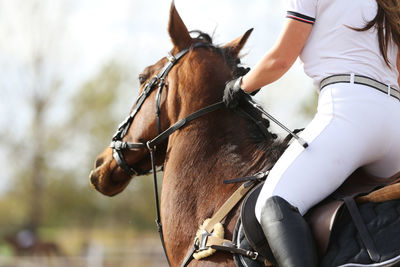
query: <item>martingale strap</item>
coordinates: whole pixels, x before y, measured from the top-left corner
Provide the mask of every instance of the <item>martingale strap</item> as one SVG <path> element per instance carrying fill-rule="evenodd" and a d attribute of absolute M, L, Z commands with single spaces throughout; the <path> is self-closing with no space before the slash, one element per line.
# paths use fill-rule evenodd
<path fill-rule="evenodd" d="M 204 228 L 204 235 L 202 235 L 202 240 L 196 240 L 192 248 L 188 252 L 185 257 L 181 267 L 186 267 L 190 262 L 193 258 L 193 254 L 196 250 L 200 249 L 201 244 L 203 244 L 203 248 L 217 246 L 213 248 L 217 249 L 222 250 L 221 246 L 224 245 L 225 250 L 228 246 L 233 246 L 232 241 L 223 239 L 216 238 L 211 236 L 211 233 L 214 228 L 215 224 L 221 222 L 229 213 L 249 191 L 253 188 L 256 183 L 253 181 L 249 181 L 241 185 L 225 202 L 211 218 L 208 223 Z"/>

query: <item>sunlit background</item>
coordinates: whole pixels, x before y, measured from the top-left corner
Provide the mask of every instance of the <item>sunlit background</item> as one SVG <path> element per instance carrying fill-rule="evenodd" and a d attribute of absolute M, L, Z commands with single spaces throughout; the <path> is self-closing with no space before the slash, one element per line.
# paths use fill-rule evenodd
<path fill-rule="evenodd" d="M 155 214 L 151 180 L 148 176 L 135 179 L 122 194 L 111 198 L 102 196 L 90 187 L 88 177 L 95 158 L 109 143 L 116 126 L 127 114 L 137 93 L 138 86 L 137 77 L 141 70 L 167 54 L 171 47 L 167 29 L 170 1 L 162 0 L 145 1 L 131 0 L 0 0 L 0 235 L 0 266 L 163 266 L 165 263 L 154 222 Z M 202 0 L 176 0 L 175 4 L 189 30 L 202 30 L 212 35 L 216 44 L 222 44 L 237 38 L 250 28 L 255 29 L 244 50 L 242 62 L 252 67 L 272 45 L 278 36 L 285 19 L 284 1 L 268 0 Z M 304 75 L 297 61 L 295 66 L 280 80 L 261 91 L 256 98 L 266 109 L 291 128 L 301 128 L 308 122 L 315 107 L 315 92 L 311 80 Z"/>

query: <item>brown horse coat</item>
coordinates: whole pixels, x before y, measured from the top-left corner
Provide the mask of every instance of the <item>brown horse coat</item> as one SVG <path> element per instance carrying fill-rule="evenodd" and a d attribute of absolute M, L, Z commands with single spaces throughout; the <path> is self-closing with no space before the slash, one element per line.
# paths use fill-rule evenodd
<path fill-rule="evenodd" d="M 276 160 L 285 148 L 272 138 L 268 139 L 259 136 L 253 124 L 231 110 L 221 109 L 197 119 L 171 135 L 165 145 L 157 147 L 156 160 L 160 166 L 164 161 L 164 171 L 161 198 L 161 213 L 168 258 L 173 266 L 179 266 L 188 251 L 192 247 L 197 228 L 217 210 L 239 185 L 224 185 L 223 180 L 254 174 Z M 239 55 L 252 30 L 222 47 L 200 48 L 193 49 L 180 60 L 172 69 L 166 78 L 166 88 L 161 101 L 161 128 L 165 129 L 174 123 L 199 109 L 221 100 L 225 83 L 237 75 Z M 122 191 L 132 178 L 118 166 L 112 156 L 112 148 L 107 148 L 96 160 L 95 167 L 90 176 L 91 184 L 103 194 L 112 196 Z M 153 139 L 157 134 L 156 119 L 154 113 L 156 91 L 153 91 L 138 112 L 123 141 L 138 142 Z M 207 42 L 207 39 L 192 38 L 172 3 L 168 29 L 173 45 L 172 53 L 175 54 L 197 42 Z M 231 254 L 218 252 L 213 256 L 200 261 L 193 260 L 190 266 L 234 266 Z M 146 170 L 151 168 L 147 149 L 138 149 L 133 151 L 125 151 L 124 155 L 128 164 L 135 164 Z M 145 69 L 141 76 L 147 81 L 160 71 L 168 60 L 164 58 L 155 64 Z M 238 213 L 237 209 L 225 219 L 225 238 L 231 238 Z"/>

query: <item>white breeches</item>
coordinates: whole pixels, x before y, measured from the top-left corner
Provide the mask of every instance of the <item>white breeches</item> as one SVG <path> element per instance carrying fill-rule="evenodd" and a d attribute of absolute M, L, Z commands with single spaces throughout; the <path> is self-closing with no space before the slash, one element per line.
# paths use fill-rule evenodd
<path fill-rule="evenodd" d="M 335 191 L 345 180 L 352 173 L 361 166 L 369 173 L 375 176 L 386 178 L 393 176 L 400 171 L 400 101 L 368 86 L 345 83 L 337 83 L 325 87 L 319 95 L 318 110 L 313 120 L 300 135 L 303 139 L 309 143 L 309 147 L 305 150 L 296 140 L 291 144 L 272 169 L 262 189 L 256 204 L 256 218 L 260 218 L 261 209 L 268 198 L 275 195 L 280 196 L 299 209 L 303 216 L 309 209 Z"/>

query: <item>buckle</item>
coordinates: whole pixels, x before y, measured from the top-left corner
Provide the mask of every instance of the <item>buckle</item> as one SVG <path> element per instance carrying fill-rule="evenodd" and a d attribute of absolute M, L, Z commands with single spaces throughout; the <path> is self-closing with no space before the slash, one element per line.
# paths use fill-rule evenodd
<path fill-rule="evenodd" d="M 255 179 L 259 180 L 257 181 L 261 181 L 263 180 L 268 176 L 269 172 L 269 170 L 265 172 L 259 172 L 254 175 Z"/>
<path fill-rule="evenodd" d="M 117 141 L 112 141 L 110 145 L 110 147 L 116 150 L 121 150 L 126 148 L 127 147 L 127 143 L 125 142 L 119 141 L 121 140 L 115 140 Z"/>
<path fill-rule="evenodd" d="M 259 255 L 259 253 L 257 252 L 248 251 L 247 254 L 247 256 L 251 258 L 251 259 L 255 261 L 255 259 L 256 261 Z"/>
<path fill-rule="evenodd" d="M 155 146 L 153 146 L 151 139 L 149 142 L 148 140 L 145 144 L 145 145 L 150 152 L 154 151 L 158 148 Z"/>
<path fill-rule="evenodd" d="M 198 236 L 196 236 L 194 244 L 195 244 L 195 248 L 197 252 L 200 251 L 206 250 L 210 247 L 207 247 L 207 242 L 208 238 L 211 234 L 204 230 L 201 235 L 200 238 L 200 240 Z"/>
<path fill-rule="evenodd" d="M 167 59 L 172 63 L 174 63 L 176 61 L 176 57 L 170 53 L 168 53 Z"/>

